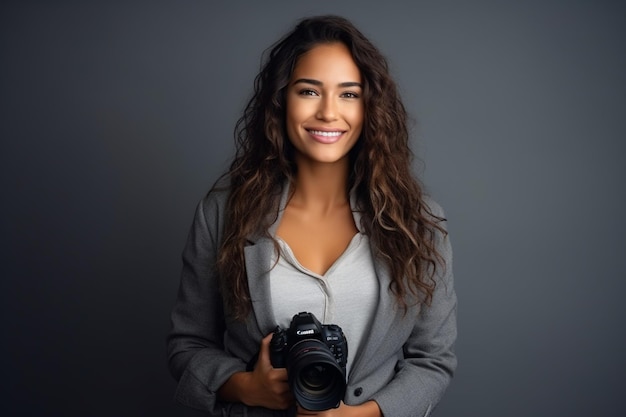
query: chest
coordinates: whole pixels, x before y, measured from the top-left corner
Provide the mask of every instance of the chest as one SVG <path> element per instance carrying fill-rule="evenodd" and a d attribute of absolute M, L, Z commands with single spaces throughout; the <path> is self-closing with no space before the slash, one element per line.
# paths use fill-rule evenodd
<path fill-rule="evenodd" d="M 358 231 L 354 223 L 354 219 L 349 207 L 322 215 L 315 215 L 288 208 L 285 211 L 277 230 L 276 234 L 288 244 L 298 262 L 307 269 L 319 275 L 324 275 L 346 249 L 355 235 Z"/>

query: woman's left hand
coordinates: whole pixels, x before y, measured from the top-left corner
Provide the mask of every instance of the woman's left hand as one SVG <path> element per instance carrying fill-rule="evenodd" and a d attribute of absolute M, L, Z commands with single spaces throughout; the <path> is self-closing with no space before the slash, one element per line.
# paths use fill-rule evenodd
<path fill-rule="evenodd" d="M 312 411 L 304 409 L 298 405 L 297 410 L 297 417 L 311 416 L 322 417 L 382 417 L 382 412 L 375 401 L 367 401 L 367 402 L 357 406 L 349 406 L 342 402 L 341 402 L 339 407 L 323 411 Z"/>

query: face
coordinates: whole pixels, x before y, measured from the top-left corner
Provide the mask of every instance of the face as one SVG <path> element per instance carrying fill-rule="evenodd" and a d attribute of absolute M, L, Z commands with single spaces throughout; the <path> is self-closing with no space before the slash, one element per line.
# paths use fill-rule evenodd
<path fill-rule="evenodd" d="M 362 84 L 360 72 L 346 46 L 340 43 L 317 45 L 300 57 L 296 63 L 286 94 L 286 126 L 289 139 L 296 149 L 296 162 L 334 163 L 347 160 L 347 155 L 359 138 L 363 126 L 364 108 L 362 96 Z"/>

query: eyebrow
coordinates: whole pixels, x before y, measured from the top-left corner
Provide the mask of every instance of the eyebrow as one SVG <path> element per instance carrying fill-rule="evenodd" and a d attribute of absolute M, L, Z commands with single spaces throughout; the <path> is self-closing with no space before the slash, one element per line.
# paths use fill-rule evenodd
<path fill-rule="evenodd" d="M 305 83 L 314 85 L 319 86 L 323 86 L 323 82 L 313 79 L 301 78 L 293 82 L 293 86 L 294 85 L 301 83 Z M 362 84 L 358 82 L 355 82 L 351 81 L 349 82 L 343 82 L 338 84 L 338 86 L 343 88 L 348 87 L 358 87 L 362 88 Z"/>

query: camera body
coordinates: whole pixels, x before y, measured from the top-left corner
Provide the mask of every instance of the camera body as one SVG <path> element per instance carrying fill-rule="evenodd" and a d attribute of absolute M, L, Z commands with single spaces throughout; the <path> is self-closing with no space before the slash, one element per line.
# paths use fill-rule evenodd
<path fill-rule="evenodd" d="M 270 345 L 270 357 L 273 368 L 286 368 L 287 354 L 298 342 L 305 340 L 312 339 L 318 340 L 325 344 L 334 357 L 337 363 L 345 372 L 347 361 L 347 341 L 340 326 L 334 324 L 322 325 L 312 313 L 301 312 L 293 316 L 289 329 L 286 330 L 277 328 L 274 333 Z"/>
<path fill-rule="evenodd" d="M 346 369 L 348 350 L 347 341 L 341 328 L 334 324 L 322 325 L 312 313 L 301 312 L 293 316 L 289 329 L 276 328 L 270 343 L 270 358 L 273 368 L 287 368 L 290 387 L 297 401 L 303 408 L 313 411 L 320 411 L 338 407 L 345 394 L 346 384 Z"/>

